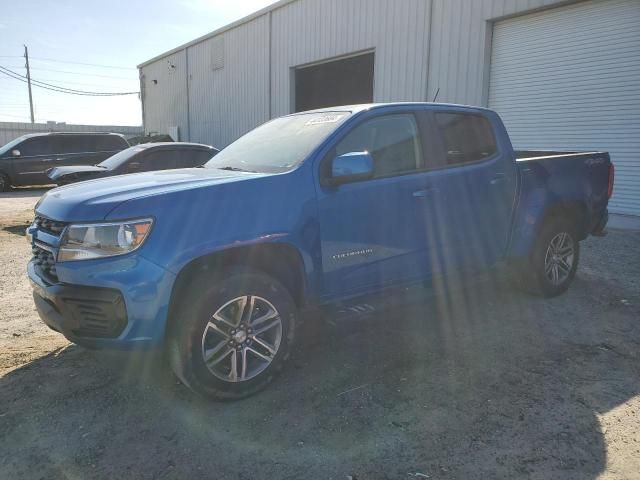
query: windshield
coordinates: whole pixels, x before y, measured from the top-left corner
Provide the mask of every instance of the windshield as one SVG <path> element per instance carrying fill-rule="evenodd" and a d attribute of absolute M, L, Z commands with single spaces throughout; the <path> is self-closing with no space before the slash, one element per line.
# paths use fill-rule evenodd
<path fill-rule="evenodd" d="M 293 169 L 299 165 L 351 112 L 321 112 L 294 115 L 279 118 L 258 127 L 224 149 L 204 166 L 207 168 L 212 168 L 267 173 L 279 173 Z"/>
<path fill-rule="evenodd" d="M 139 153 L 145 150 L 145 147 L 139 147 L 131 147 L 121 151 L 98 164 L 98 166 L 111 170 L 113 170 L 119 167 L 126 162 Z"/>

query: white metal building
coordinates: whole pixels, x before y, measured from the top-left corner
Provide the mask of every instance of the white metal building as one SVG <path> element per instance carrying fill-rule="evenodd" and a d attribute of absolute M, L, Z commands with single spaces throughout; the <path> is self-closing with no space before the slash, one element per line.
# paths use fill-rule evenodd
<path fill-rule="evenodd" d="M 592 149 L 609 151 L 616 166 L 616 189 L 610 210 L 621 214 L 640 215 L 640 0 L 283 0 L 248 17 L 139 65 L 146 133 L 168 133 L 182 140 L 202 142 L 222 147 L 267 119 L 303 109 L 348 103 L 433 100 L 437 93 L 437 101 L 487 106 L 501 113 L 517 149 Z"/>

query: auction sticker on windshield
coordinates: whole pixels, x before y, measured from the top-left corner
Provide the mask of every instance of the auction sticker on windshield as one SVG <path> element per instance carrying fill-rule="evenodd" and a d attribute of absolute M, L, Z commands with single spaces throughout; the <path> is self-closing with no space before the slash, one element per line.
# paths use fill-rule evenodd
<path fill-rule="evenodd" d="M 313 118 L 306 123 L 305 122 L 305 126 L 317 125 L 319 124 L 334 123 L 338 122 L 343 119 L 346 115 L 346 113 L 341 113 L 339 114 L 325 114 L 321 116 Z"/>

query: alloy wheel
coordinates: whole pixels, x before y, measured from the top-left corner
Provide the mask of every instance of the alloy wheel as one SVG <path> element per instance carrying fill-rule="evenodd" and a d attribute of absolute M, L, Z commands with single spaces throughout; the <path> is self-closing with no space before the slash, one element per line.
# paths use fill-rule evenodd
<path fill-rule="evenodd" d="M 260 374 L 271 364 L 277 353 L 281 343 L 283 334 L 282 322 L 279 312 L 270 302 L 259 296 L 246 295 L 234 299 L 226 303 L 215 312 L 205 327 L 202 338 L 202 355 L 206 366 L 213 375 L 222 380 L 235 383 L 249 380 Z"/>
<path fill-rule="evenodd" d="M 568 279 L 571 273 L 573 267 L 575 255 L 575 250 L 574 241 L 568 233 L 562 232 L 552 238 L 548 246 L 545 257 L 545 274 L 548 280 L 555 286 L 560 285 Z"/>

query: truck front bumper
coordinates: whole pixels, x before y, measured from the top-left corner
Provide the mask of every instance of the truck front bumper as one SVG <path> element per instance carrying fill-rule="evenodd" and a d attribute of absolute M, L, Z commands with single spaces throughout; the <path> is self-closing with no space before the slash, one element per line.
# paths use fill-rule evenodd
<path fill-rule="evenodd" d="M 32 260 L 28 265 L 28 276 L 32 285 L 34 302 L 40 318 L 52 329 L 61 333 L 72 342 L 92 348 L 117 349 L 151 348 L 162 344 L 163 340 L 171 290 L 175 278 L 173 274 L 139 256 L 135 258 L 130 256 L 119 259 L 108 259 L 96 261 L 69 262 L 68 265 L 58 264 L 59 281 L 52 283 L 46 275 L 42 275 L 37 265 Z"/>

